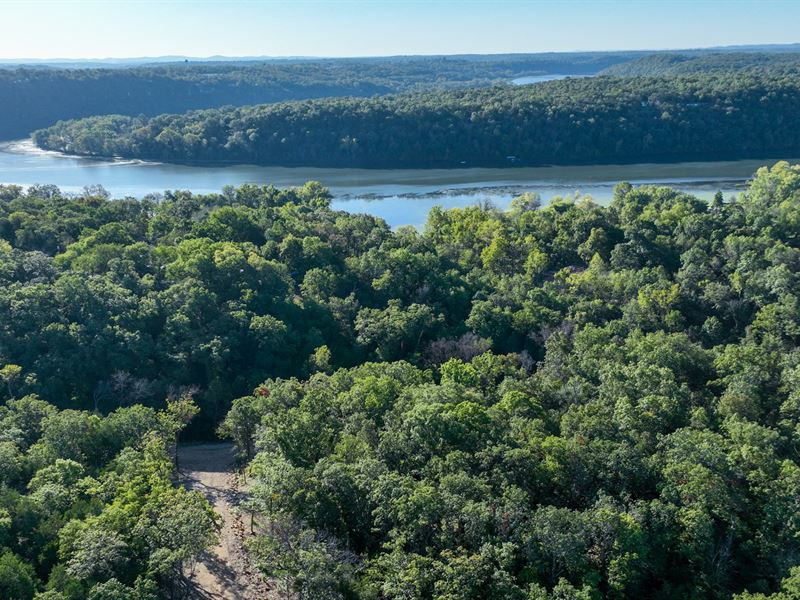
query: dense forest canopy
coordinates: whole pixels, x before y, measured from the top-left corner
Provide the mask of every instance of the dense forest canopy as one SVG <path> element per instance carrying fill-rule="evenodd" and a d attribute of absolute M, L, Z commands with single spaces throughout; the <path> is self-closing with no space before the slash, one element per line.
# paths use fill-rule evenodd
<path fill-rule="evenodd" d="M 760 171 L 742 197 L 705 201 L 669 188 L 619 185 L 609 207 L 585 198 L 558 198 L 542 208 L 536 196 L 520 196 L 507 213 L 487 205 L 431 212 L 424 230 L 390 229 L 380 219 L 330 210 L 328 192 L 317 183 L 286 190 L 250 185 L 205 196 L 176 191 L 142 200 L 110 200 L 101 188 L 70 197 L 49 186 L 0 186 L 0 416 L 0 448 L 22 466 L 1 472 L 0 565 L 27 591 L 38 579 L 53 582 L 47 600 L 86 598 L 87 585 L 102 586 L 93 598 L 141 598 L 196 547 L 158 546 L 172 536 L 153 521 L 171 501 L 135 487 L 161 481 L 136 469 L 165 473 L 170 438 L 159 424 L 185 422 L 159 415 L 190 414 L 161 400 L 193 385 L 200 412 L 196 436 L 219 424 L 249 465 L 256 517 L 264 528 L 251 549 L 276 583 L 301 598 L 583 600 L 600 598 L 717 599 L 793 599 L 800 584 L 800 353 L 800 167 L 781 163 Z M 53 523 L 37 497 L 69 493 Z M 44 537 L 31 546 L 21 540 L 35 530 Z"/>
<path fill-rule="evenodd" d="M 627 76 L 749 69 L 786 71 L 800 54 L 795 47 L 776 47 L 740 52 L 717 50 L 686 50 L 680 54 L 643 51 L 434 56 L 371 57 L 347 59 L 293 59 L 228 62 L 188 62 L 88 68 L 62 68 L 45 65 L 0 65 L 0 140 L 26 137 L 33 131 L 59 121 L 101 115 L 152 116 L 193 110 L 342 96 L 368 97 L 403 92 L 489 86 L 506 83 L 517 77 L 552 74 L 561 75 L 593 75 L 599 72 Z"/>
<path fill-rule="evenodd" d="M 800 153 L 800 121 L 794 117 L 800 102 L 800 78 L 793 76 L 729 73 L 645 78 L 575 78 L 532 85 L 411 94 L 369 98 L 342 98 L 219 109 L 153 117 L 104 116 L 60 123 L 35 133 L 34 140 L 44 148 L 85 155 L 118 156 L 194 163 L 227 162 L 293 166 L 399 168 L 521 166 L 525 165 L 693 160 L 750 157 L 766 158 Z"/>
<path fill-rule="evenodd" d="M 172 459 L 177 434 L 196 409 L 189 397 L 172 398 L 161 412 L 139 405 L 117 409 L 104 416 L 74 409 L 61 410 L 33 395 L 15 397 L 20 370 L 7 364 L 0 372 L 8 389 L 0 410 L 0 598 L 10 600 L 64 600 L 156 600 L 167 597 L 188 564 L 216 541 L 218 518 L 201 493 L 174 486 Z"/>
<path fill-rule="evenodd" d="M 601 71 L 599 75 L 622 76 L 628 77 L 649 76 L 682 75 L 694 73 L 714 73 L 735 71 L 741 73 L 752 73 L 756 72 L 797 76 L 800 72 L 800 53 L 727 52 L 696 55 L 675 53 L 657 53 L 636 58 L 630 61 L 615 64 Z"/>
<path fill-rule="evenodd" d="M 50 125 L 60 120 L 107 114 L 152 115 L 189 110 L 338 96 L 368 96 L 414 90 L 493 85 L 519 76 L 551 73 L 591 75 L 609 66 L 639 56 L 639 52 L 615 53 L 553 53 L 512 55 L 405 57 L 346 59 L 282 60 L 236 63 L 184 63 L 123 68 L 55 69 L 28 66 L 0 71 L 0 140 L 27 137 L 33 130 Z"/>

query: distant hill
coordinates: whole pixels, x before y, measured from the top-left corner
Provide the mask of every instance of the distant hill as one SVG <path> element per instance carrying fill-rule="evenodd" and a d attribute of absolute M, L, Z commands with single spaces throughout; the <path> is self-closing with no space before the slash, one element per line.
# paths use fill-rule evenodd
<path fill-rule="evenodd" d="M 689 54 L 681 53 L 660 53 L 636 58 L 630 61 L 613 65 L 600 72 L 601 75 L 628 77 L 676 75 L 683 75 L 695 73 L 717 73 L 730 71 L 745 72 L 767 72 L 775 74 L 800 72 L 800 53 L 796 52 L 775 53 L 755 52 L 720 52 L 718 53 Z"/>
<path fill-rule="evenodd" d="M 581 77 L 531 85 L 416 93 L 370 98 L 337 98 L 216 109 L 153 117 L 102 116 L 60 123 L 34 134 L 34 140 L 43 148 L 90 156 L 118 156 L 195 164 L 234 163 L 292 166 L 382 168 L 444 168 L 699 160 L 731 158 L 768 158 L 800 153 L 800 120 L 795 118 L 800 101 L 800 80 L 796 77 L 744 76 L 737 72 L 661 77 Z"/>
<path fill-rule="evenodd" d="M 397 93 L 495 86 L 519 77 L 545 75 L 664 75 L 687 72 L 708 72 L 741 68 L 741 64 L 752 65 L 768 64 L 775 68 L 789 68 L 800 55 L 800 45 L 688 49 L 676 52 L 631 51 L 435 56 L 405 56 L 342 58 L 209 57 L 198 59 L 179 56 L 78 60 L 68 59 L 40 60 L 24 66 L 15 65 L 13 59 L 0 62 L 0 140 L 26 137 L 34 130 L 65 120 L 100 115 L 152 116 L 228 106 L 240 106 L 329 97 L 367 97 Z"/>
<path fill-rule="evenodd" d="M 22 68 L 0 69 L 0 140 L 24 137 L 36 129 L 50 125 L 60 120 L 110 114 L 151 116 L 191 110 L 340 96 L 365 97 L 400 92 L 496 85 L 517 77 L 543 74 L 592 75 L 616 63 L 628 61 L 641 55 L 637 52 L 553 53 L 522 55 L 482 55 L 340 59 L 290 59 L 230 62 L 213 59 L 200 63 L 174 62 L 145 66 L 118 64 L 113 67 L 66 69 L 42 63 Z"/>
<path fill-rule="evenodd" d="M 702 48 L 666 50 L 667 51 L 648 50 L 576 52 L 481 54 L 438 55 L 399 55 L 395 56 L 338 58 L 307 56 L 230 56 L 218 55 L 203 57 L 176 55 L 149 57 L 75 58 L 18 58 L 8 59 L 0 58 L 0 67 L 22 67 L 47 66 L 59 68 L 112 68 L 188 62 L 193 63 L 270 63 L 336 61 L 369 61 L 424 60 L 448 58 L 458 60 L 489 61 L 507 59 L 512 61 L 550 57 L 559 57 L 569 60 L 575 57 L 592 55 L 597 56 L 648 55 L 663 53 L 678 53 L 692 55 L 715 53 L 737 53 L 748 52 L 773 53 L 800 52 L 800 42 L 789 44 L 770 44 L 738 45 Z"/>

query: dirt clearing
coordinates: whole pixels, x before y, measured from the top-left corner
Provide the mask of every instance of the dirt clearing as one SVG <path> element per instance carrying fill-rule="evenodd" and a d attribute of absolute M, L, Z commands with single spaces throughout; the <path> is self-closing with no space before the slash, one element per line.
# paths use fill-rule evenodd
<path fill-rule="evenodd" d="M 219 544 L 199 558 L 193 574 L 187 573 L 191 587 L 189 597 L 198 599 L 259 600 L 274 597 L 254 566 L 245 548 L 245 542 L 249 535 L 249 527 L 245 526 L 245 518 L 235 510 L 246 498 L 246 492 L 240 488 L 234 465 L 233 445 L 229 444 L 214 443 L 183 445 L 179 448 L 179 471 L 182 482 L 187 488 L 197 490 L 204 494 L 223 521 Z"/>

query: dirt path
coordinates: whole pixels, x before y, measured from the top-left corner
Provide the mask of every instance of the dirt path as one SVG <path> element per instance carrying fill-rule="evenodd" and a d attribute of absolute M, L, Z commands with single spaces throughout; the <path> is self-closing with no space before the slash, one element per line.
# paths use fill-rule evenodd
<path fill-rule="evenodd" d="M 243 518 L 234 510 L 246 497 L 246 493 L 239 489 L 239 481 L 234 469 L 234 458 L 232 444 L 193 444 L 181 446 L 179 450 L 179 462 L 181 479 L 186 487 L 203 493 L 223 520 L 219 544 L 200 558 L 192 574 L 187 574 L 193 586 L 190 598 L 206 600 L 258 600 L 270 598 L 269 588 L 261 579 L 256 568 L 252 565 L 243 543 L 249 535 L 249 528 L 244 525 Z"/>

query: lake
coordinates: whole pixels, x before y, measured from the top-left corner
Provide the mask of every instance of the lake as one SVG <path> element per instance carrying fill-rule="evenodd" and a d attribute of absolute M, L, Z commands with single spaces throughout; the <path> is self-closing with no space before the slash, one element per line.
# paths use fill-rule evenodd
<path fill-rule="evenodd" d="M 621 180 L 636 184 L 665 184 L 709 199 L 719 189 L 727 195 L 742 191 L 746 181 L 759 166 L 775 163 L 778 159 L 711 162 L 488 169 L 381 170 L 298 168 L 247 166 L 198 167 L 150 162 L 118 160 L 98 160 L 74 157 L 38 150 L 29 140 L 0 144 L 0 182 L 23 185 L 54 184 L 66 191 L 79 192 L 87 185 L 101 184 L 115 197 L 129 196 L 141 197 L 149 193 L 186 188 L 197 193 L 218 192 L 223 186 L 248 183 L 296 186 L 310 180 L 319 181 L 332 190 L 334 208 L 354 212 L 364 212 L 383 218 L 392 226 L 424 224 L 428 211 L 434 206 L 461 207 L 488 200 L 501 208 L 507 207 L 513 197 L 525 192 L 539 193 L 545 203 L 554 197 L 578 194 L 592 195 L 599 203 L 609 202 L 615 184 Z"/>

